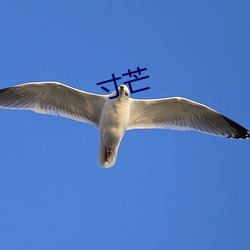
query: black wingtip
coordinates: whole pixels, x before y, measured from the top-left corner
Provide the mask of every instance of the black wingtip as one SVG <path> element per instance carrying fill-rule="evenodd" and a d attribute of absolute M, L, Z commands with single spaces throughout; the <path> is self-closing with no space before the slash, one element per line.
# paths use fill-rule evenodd
<path fill-rule="evenodd" d="M 250 131 L 247 131 L 247 135 L 246 138 L 250 138 Z"/>
<path fill-rule="evenodd" d="M 241 139 L 246 139 L 250 137 L 250 131 L 245 128 L 239 124 L 232 120 L 224 116 L 223 117 L 229 124 L 232 129 L 233 127 L 234 133 L 230 134 L 228 137 L 228 138 Z"/>

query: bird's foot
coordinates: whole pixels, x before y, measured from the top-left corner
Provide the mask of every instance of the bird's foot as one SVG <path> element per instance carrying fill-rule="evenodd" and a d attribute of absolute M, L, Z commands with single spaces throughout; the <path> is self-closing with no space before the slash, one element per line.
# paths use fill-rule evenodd
<path fill-rule="evenodd" d="M 105 156 L 105 161 L 108 162 L 110 158 L 112 151 L 111 149 L 106 149 Z"/>

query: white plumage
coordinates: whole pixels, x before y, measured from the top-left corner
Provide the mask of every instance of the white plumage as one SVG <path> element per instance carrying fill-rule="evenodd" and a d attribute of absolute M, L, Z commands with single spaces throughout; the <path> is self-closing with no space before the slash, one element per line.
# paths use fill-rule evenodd
<path fill-rule="evenodd" d="M 8 88 L 0 89 L 0 108 L 32 110 L 39 113 L 57 115 L 84 122 L 90 123 L 97 127 L 100 131 L 100 149 L 99 153 L 98 164 L 104 167 L 110 167 L 115 164 L 119 146 L 125 132 L 132 129 L 143 129 L 156 128 L 180 130 L 194 130 L 228 138 L 240 138 L 245 139 L 250 137 L 250 132 L 245 128 L 214 110 L 202 104 L 180 97 L 146 100 L 139 100 L 130 98 L 130 94 L 128 88 L 124 85 L 119 86 L 119 97 L 111 99 L 108 97 L 116 95 L 115 91 L 110 95 L 99 95 L 78 90 L 57 82 L 35 82 L 23 84 Z"/>

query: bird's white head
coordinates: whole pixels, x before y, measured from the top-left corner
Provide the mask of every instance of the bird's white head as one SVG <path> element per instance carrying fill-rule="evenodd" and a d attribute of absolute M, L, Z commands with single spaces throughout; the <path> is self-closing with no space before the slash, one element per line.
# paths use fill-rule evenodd
<path fill-rule="evenodd" d="M 118 89 L 118 93 L 115 91 L 109 96 L 113 98 L 110 99 L 115 100 L 128 100 L 130 96 L 130 93 L 128 87 L 125 85 L 123 84 L 119 86 Z"/>
<path fill-rule="evenodd" d="M 118 89 L 119 90 L 119 94 L 120 98 L 129 98 L 130 97 L 130 93 L 128 87 L 126 85 L 122 84 Z"/>

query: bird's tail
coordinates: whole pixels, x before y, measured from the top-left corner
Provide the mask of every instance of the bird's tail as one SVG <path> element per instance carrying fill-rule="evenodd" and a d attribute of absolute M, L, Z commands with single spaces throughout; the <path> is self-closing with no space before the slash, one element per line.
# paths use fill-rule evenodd
<path fill-rule="evenodd" d="M 109 149 L 105 147 L 100 143 L 100 147 L 98 161 L 98 165 L 99 165 L 105 168 L 109 168 L 113 166 L 116 162 L 117 154 L 118 154 L 118 150 L 119 146 L 118 146 L 115 148 Z"/>

